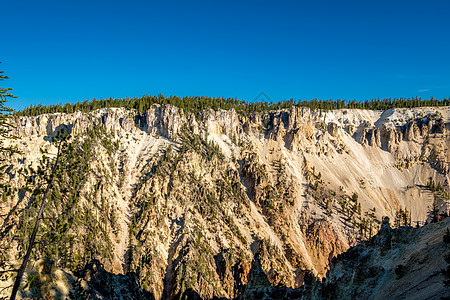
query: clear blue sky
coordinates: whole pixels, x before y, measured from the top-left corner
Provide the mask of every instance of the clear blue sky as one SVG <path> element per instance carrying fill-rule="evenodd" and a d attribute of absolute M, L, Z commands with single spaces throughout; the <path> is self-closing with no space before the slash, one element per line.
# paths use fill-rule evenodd
<path fill-rule="evenodd" d="M 80 101 L 87 99 L 165 94 L 182 96 L 189 95 L 226 96 L 252 101 L 262 90 L 274 100 L 291 99 L 362 99 L 378 97 L 450 97 L 450 0 L 407 1 L 229 1 L 151 1 L 85 0 L 46 1 L 17 0 L 2 2 L 2 24 L 0 46 L 0 69 L 12 78 L 1 83 L 3 87 L 12 87 L 19 98 L 8 102 L 9 106 L 18 109 L 34 104 L 51 104 Z"/>

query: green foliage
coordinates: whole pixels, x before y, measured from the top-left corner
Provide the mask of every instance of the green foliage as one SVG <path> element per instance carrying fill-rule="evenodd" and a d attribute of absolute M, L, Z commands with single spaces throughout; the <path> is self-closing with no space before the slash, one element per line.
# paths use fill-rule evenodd
<path fill-rule="evenodd" d="M 83 136 L 69 140 L 69 136 L 57 136 L 56 139 L 63 139 L 61 145 L 60 156 L 53 173 L 51 174 L 52 156 L 43 155 L 41 163 L 36 170 L 31 169 L 27 172 L 32 195 L 29 207 L 21 213 L 15 239 L 19 245 L 19 251 L 22 255 L 26 251 L 28 237 L 33 229 L 33 221 L 36 217 L 36 210 L 41 206 L 44 192 L 48 185 L 52 185 L 43 214 L 42 220 L 38 230 L 38 237 L 32 255 L 33 260 L 43 257 L 48 257 L 55 261 L 58 267 L 68 267 L 72 269 L 78 269 L 93 258 L 111 261 L 112 257 L 112 244 L 109 238 L 109 227 L 114 231 L 117 224 L 115 213 L 115 208 L 107 204 L 99 192 L 102 186 L 102 180 L 97 184 L 92 192 L 84 191 L 90 175 L 93 171 L 90 166 L 95 158 L 96 147 L 101 146 L 107 150 L 113 143 L 105 142 L 106 138 L 102 133 L 102 129 L 95 128 L 90 130 Z"/>
<path fill-rule="evenodd" d="M 4 175 L 4 171 L 6 167 L 4 163 L 6 156 L 10 155 L 17 152 L 17 150 L 11 147 L 4 146 L 3 142 L 3 138 L 15 138 L 10 135 L 10 131 L 13 125 L 9 121 L 11 115 L 12 109 L 5 106 L 5 105 L 9 98 L 17 98 L 10 92 L 13 88 L 8 88 L 0 87 L 0 169 L 1 173 L 0 177 Z M 0 71 L 0 82 L 10 77 L 3 75 L 4 71 Z"/>
<path fill-rule="evenodd" d="M 315 181 L 313 188 L 315 192 L 316 190 L 317 192 L 319 185 L 319 181 Z"/>
<path fill-rule="evenodd" d="M 443 189 L 441 183 L 439 182 L 436 184 L 432 178 L 430 177 L 428 182 L 427 183 L 427 187 L 433 192 L 439 192 L 443 191 Z"/>
<path fill-rule="evenodd" d="M 182 143 L 181 153 L 184 153 L 188 151 L 193 151 L 198 153 L 205 157 L 207 161 L 211 161 L 215 156 L 220 160 L 225 158 L 218 145 L 212 141 L 207 141 L 203 139 L 199 134 L 195 134 L 184 125 L 181 129 L 180 135 Z"/>
<path fill-rule="evenodd" d="M 432 206 L 429 212 L 428 211 L 429 216 L 431 219 L 431 223 L 437 222 L 439 219 L 439 209 L 437 201 L 437 198 L 435 194 L 434 196 L 434 200 L 432 204 Z"/>
<path fill-rule="evenodd" d="M 405 208 L 405 210 L 401 209 L 400 210 L 396 212 L 394 223 L 396 227 L 405 226 L 411 226 L 411 212 L 409 211 Z"/>
<path fill-rule="evenodd" d="M 14 148 L 4 145 L 4 140 L 10 138 L 14 138 L 10 133 L 12 126 L 9 120 L 11 116 L 12 109 L 5 106 L 9 98 L 16 98 L 11 92 L 12 88 L 8 88 L 0 87 L 0 202 L 4 203 L 7 202 L 15 191 L 15 189 L 11 187 L 9 177 L 6 172 L 8 165 L 6 162 L 11 155 L 19 152 Z M 6 264 L 8 252 L 12 244 L 12 237 L 9 235 L 13 226 L 11 221 L 14 217 L 15 213 L 15 209 L 12 209 L 10 213 L 2 216 L 2 225 L 0 233 L 0 270 L 8 272 L 12 267 Z M 0 71 L 0 81 L 10 78 L 4 74 L 4 71 Z M 8 276 L 13 274 L 11 273 L 3 273 Z"/>
<path fill-rule="evenodd" d="M 9 117 L 9 113 L 13 112 L 14 111 L 10 108 L 6 107 L 5 104 L 8 100 L 8 98 L 17 98 L 10 92 L 13 88 L 8 88 L 0 87 L 0 137 L 4 137 L 8 136 L 9 132 L 10 127 L 11 129 L 11 124 L 7 121 Z M 8 76 L 4 75 L 4 71 L 0 71 L 0 81 L 2 81 L 9 78 Z M 0 149 L 3 150 L 3 148 Z"/>
<path fill-rule="evenodd" d="M 260 112 L 288 108 L 294 106 L 307 107 L 313 109 L 323 110 L 344 109 L 358 109 L 385 110 L 391 108 L 406 108 L 430 106 L 446 106 L 450 105 L 450 100 L 446 98 L 442 100 L 432 98 L 428 99 L 414 98 L 375 99 L 362 101 L 350 100 L 319 100 L 315 99 L 308 101 L 296 100 L 292 99 L 275 102 L 253 102 L 222 97 L 215 98 L 202 96 L 179 97 L 173 96 L 166 97 L 161 94 L 157 96 L 146 96 L 134 98 L 116 99 L 104 99 L 80 102 L 73 104 L 70 103 L 47 106 L 39 105 L 30 107 L 16 113 L 17 116 L 34 116 L 46 113 L 72 113 L 76 111 L 88 112 L 96 109 L 112 107 L 124 107 L 130 109 L 136 109 L 140 115 L 147 110 L 154 104 L 170 104 L 180 108 L 184 111 L 196 115 L 198 118 L 203 110 L 211 109 L 215 110 L 222 109 L 228 110 L 234 108 L 239 114 L 246 115 L 256 112 Z"/>

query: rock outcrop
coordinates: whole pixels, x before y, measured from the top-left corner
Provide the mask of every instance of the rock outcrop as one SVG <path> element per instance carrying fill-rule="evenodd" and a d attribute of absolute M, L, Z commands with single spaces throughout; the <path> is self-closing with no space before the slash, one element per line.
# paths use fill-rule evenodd
<path fill-rule="evenodd" d="M 384 215 L 393 220 L 400 210 L 409 212 L 410 223 L 431 221 L 430 208 L 437 214 L 448 212 L 449 173 L 448 154 L 450 114 L 448 108 L 396 109 L 381 111 L 340 110 L 323 112 L 297 107 L 271 112 L 242 115 L 233 110 L 207 110 L 194 114 L 170 105 L 154 105 L 142 114 L 121 108 L 100 109 L 89 113 L 58 114 L 16 118 L 14 132 L 19 139 L 7 142 L 22 152 L 6 157 L 8 180 L 13 189 L 0 204 L 0 242 L 2 258 L 14 261 L 20 257 L 33 215 L 21 216 L 23 209 L 34 204 L 29 201 L 33 189 L 43 182 L 44 157 L 51 157 L 58 150 L 52 138 L 62 129 L 70 135 L 67 159 L 77 160 L 73 167 L 61 172 L 53 201 L 46 209 L 45 228 L 57 228 L 59 243 L 47 248 L 41 247 L 37 255 L 48 256 L 55 262 L 53 267 L 64 272 L 68 282 L 78 281 L 82 289 L 99 298 L 105 297 L 107 282 L 129 287 L 124 293 L 128 295 L 137 289 L 143 296 L 158 299 L 185 297 L 216 298 L 256 297 L 261 287 L 268 286 L 262 295 L 275 298 L 287 291 L 291 299 L 306 293 L 305 286 L 311 286 L 333 268 L 333 258 L 374 235 Z M 383 223 L 381 232 L 371 240 L 380 253 L 390 253 L 403 235 Z M 94 259 L 98 261 L 89 265 L 83 274 L 77 273 Z M 378 273 L 367 265 L 367 276 Z M 360 256 L 359 250 L 350 250 L 349 255 Z M 56 239 L 53 235 L 41 234 L 41 238 Z M 64 177 L 67 172 L 74 175 L 73 181 Z M 407 271 L 399 267 L 398 276 Z"/>
<path fill-rule="evenodd" d="M 397 299 L 444 299 L 450 296 L 450 291 L 443 284 L 443 277 L 441 273 L 442 266 L 446 264 L 444 260 L 444 254 L 449 250 L 443 241 L 443 237 L 450 224 L 450 217 L 440 222 L 427 225 L 418 229 L 407 227 L 392 229 L 384 221 L 379 233 L 373 237 L 367 242 L 352 248 L 332 259 L 330 268 L 323 282 L 316 284 L 313 289 L 305 294 L 311 299 L 342 299 L 353 298 L 384 299 L 388 298 Z"/>

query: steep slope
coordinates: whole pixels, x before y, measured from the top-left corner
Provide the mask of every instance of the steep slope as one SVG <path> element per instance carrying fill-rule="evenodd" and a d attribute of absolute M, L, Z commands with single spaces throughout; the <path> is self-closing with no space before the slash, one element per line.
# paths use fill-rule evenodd
<path fill-rule="evenodd" d="M 351 248 L 332 259 L 330 269 L 322 281 L 318 281 L 311 277 L 305 279 L 305 285 L 297 289 L 280 286 L 271 286 L 261 266 L 258 256 L 255 256 L 249 276 L 249 282 L 239 299 L 383 299 L 449 299 L 450 291 L 443 283 L 444 279 L 441 271 L 447 264 L 443 256 L 450 254 L 450 244 L 444 243 L 443 238 L 450 228 L 450 217 L 436 223 L 431 223 L 419 228 L 408 227 L 404 226 L 394 229 L 390 228 L 389 219 L 385 218 L 377 235 Z"/>
<path fill-rule="evenodd" d="M 233 111 L 203 111 L 198 118 L 172 106 L 153 105 L 151 109 L 140 115 L 124 109 L 101 109 L 88 114 L 59 114 L 17 118 L 15 133 L 21 139 L 13 141 L 23 153 L 10 156 L 9 181 L 19 192 L 20 197 L 10 197 L 1 203 L 2 247 L 11 246 L 8 259 L 13 261 L 22 250 L 14 235 L 18 232 L 22 238 L 26 235 L 20 209 L 30 205 L 28 189 L 23 189 L 29 177 L 20 174 L 31 166 L 36 168 L 42 155 L 41 149 L 51 153 L 57 151 L 50 138 L 62 127 L 72 135 L 71 141 L 87 167 L 85 177 L 79 186 L 76 200 L 68 210 L 77 217 L 66 220 L 67 228 L 60 236 L 65 237 L 83 233 L 84 239 L 69 239 L 51 252 L 43 248 L 35 254 L 35 260 L 44 255 L 51 256 L 59 267 L 75 270 L 80 269 L 93 258 L 98 259 L 107 270 L 117 274 L 136 273 L 141 287 L 157 298 L 173 298 L 190 290 L 205 298 L 219 297 L 232 298 L 244 292 L 255 256 L 271 284 L 299 288 L 311 275 L 321 277 L 326 273 L 332 258 L 375 233 L 383 215 L 404 223 L 429 220 L 431 211 L 448 212 L 449 170 L 448 155 L 450 114 L 448 108 L 394 109 L 386 111 L 341 110 L 322 112 L 297 107 L 244 117 Z M 428 189 L 430 182 L 444 189 Z M 65 207 L 55 206 L 55 212 Z"/>
<path fill-rule="evenodd" d="M 450 225 L 450 218 L 446 219 L 440 222 L 427 225 L 417 229 L 406 227 L 391 229 L 388 222 L 384 222 L 379 233 L 366 243 L 352 248 L 332 260 L 331 269 L 327 273 L 326 278 L 323 283 L 314 289 L 311 298 L 324 299 L 362 298 L 371 299 L 441 299 L 450 296 L 450 290 L 444 287 L 441 271 L 446 264 L 444 260 L 444 254 L 448 253 L 450 249 L 443 241 L 443 237 Z"/>

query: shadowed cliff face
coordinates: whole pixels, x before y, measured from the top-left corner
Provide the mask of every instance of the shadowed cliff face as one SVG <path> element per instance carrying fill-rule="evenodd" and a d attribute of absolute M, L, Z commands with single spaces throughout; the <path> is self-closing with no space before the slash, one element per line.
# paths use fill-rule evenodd
<path fill-rule="evenodd" d="M 35 254 L 35 260 L 47 254 L 54 262 L 56 267 L 74 271 L 81 269 L 93 259 L 97 259 L 107 272 L 118 274 L 133 273 L 140 287 L 157 299 L 197 295 L 204 299 L 237 297 L 254 285 L 288 286 L 295 293 L 309 278 L 325 276 L 332 258 L 377 232 L 382 216 L 389 216 L 393 221 L 400 210 L 409 212 L 397 218 L 400 224 L 429 220 L 432 209 L 441 214 L 448 210 L 445 192 L 449 187 L 448 142 L 449 108 L 394 109 L 386 111 L 339 110 L 327 112 L 316 112 L 299 107 L 244 117 L 233 111 L 204 111 L 196 118 L 175 107 L 155 105 L 141 115 L 124 109 L 102 109 L 89 113 L 59 114 L 18 118 L 14 132 L 20 139 L 12 141 L 22 152 L 9 157 L 8 177 L 17 192 L 0 204 L 0 218 L 2 247 L 13 246 L 6 251 L 8 260 L 14 261 L 22 250 L 19 242 L 11 242 L 15 235 L 27 235 L 20 209 L 30 204 L 30 190 L 38 179 L 29 180 L 22 170 L 32 167 L 36 169 L 44 152 L 54 153 L 56 149 L 51 139 L 59 128 L 71 133 L 71 142 L 85 164 L 83 181 L 78 181 L 76 200 L 49 207 L 48 215 L 64 211 L 66 216 L 59 232 L 63 245 L 57 243 L 50 249 L 40 248 Z M 260 280 L 252 275 L 255 264 L 266 277 Z M 428 189 L 430 180 L 442 187 L 439 191 Z"/>
<path fill-rule="evenodd" d="M 447 264 L 444 260 L 444 256 L 450 250 L 443 240 L 444 235 L 450 226 L 450 219 L 446 218 L 440 222 L 429 224 L 417 229 L 410 227 L 401 227 L 397 229 L 391 229 L 388 223 L 383 224 L 379 233 L 368 241 L 350 249 L 334 258 L 331 263 L 331 267 L 322 283 L 315 287 L 312 294 L 318 298 L 322 297 L 328 299 L 339 299 L 349 297 L 379 299 L 393 298 L 398 299 L 442 299 L 450 296 L 450 292 L 443 284 L 443 278 L 441 271 Z"/>
<path fill-rule="evenodd" d="M 255 254 L 249 266 L 235 266 L 229 274 L 223 274 L 228 271 L 226 258 L 230 253 L 221 253 L 216 257 L 217 273 L 222 280 L 233 281 L 226 275 L 235 276 L 237 293 L 235 297 L 211 297 L 215 299 L 349 299 L 357 298 L 380 299 L 390 298 L 401 299 L 444 299 L 450 296 L 448 289 L 444 286 L 441 271 L 445 266 L 444 255 L 450 252 L 449 246 L 442 239 L 450 225 L 450 219 L 446 218 L 436 223 L 431 223 L 420 228 L 404 227 L 392 229 L 386 217 L 377 234 L 370 239 L 347 250 L 332 259 L 330 268 L 322 282 L 307 271 L 304 275 L 304 284 L 298 288 L 287 287 L 283 285 L 273 285 L 263 266 L 265 246 L 261 241 L 254 243 Z M 91 261 L 81 270 L 74 274 L 56 268 L 53 261 L 45 258 L 33 263 L 27 274 L 34 278 L 29 287 L 21 291 L 21 297 L 53 297 L 53 299 L 155 299 L 154 295 L 141 287 L 136 272 L 125 275 L 115 275 L 105 270 L 100 262 L 96 260 Z M 173 298 L 180 299 L 205 299 L 192 286 L 179 291 Z"/>
<path fill-rule="evenodd" d="M 444 279 L 441 271 L 447 264 L 443 257 L 450 252 L 450 247 L 442 240 L 450 225 L 450 219 L 446 218 L 439 222 L 426 225 L 420 228 L 402 227 L 395 229 L 391 229 L 388 218 L 384 220 L 379 232 L 370 239 L 340 254 L 332 259 L 330 269 L 321 282 L 312 277 L 305 279 L 305 283 L 302 287 L 295 289 L 279 286 L 272 286 L 267 283 L 267 276 L 261 269 L 257 254 L 255 257 L 249 277 L 252 278 L 239 298 L 245 299 L 374 299 L 447 299 L 450 295 L 449 289 L 443 285 Z"/>

